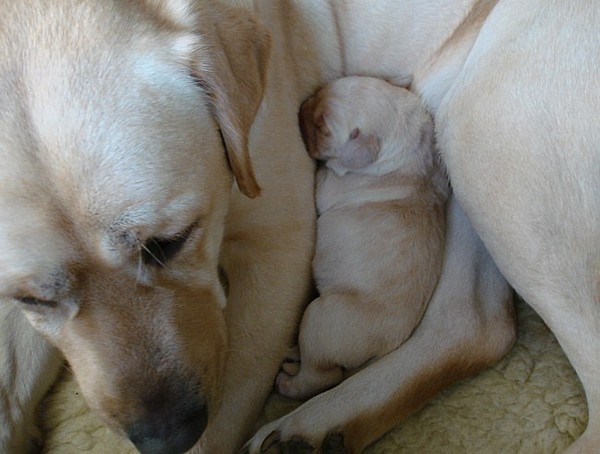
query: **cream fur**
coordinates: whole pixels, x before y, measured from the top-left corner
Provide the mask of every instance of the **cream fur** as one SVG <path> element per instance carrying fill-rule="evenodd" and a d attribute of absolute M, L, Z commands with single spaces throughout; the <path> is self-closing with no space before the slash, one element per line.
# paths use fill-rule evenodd
<path fill-rule="evenodd" d="M 398 348 L 410 335 L 419 323 L 436 286 L 442 267 L 445 227 L 445 203 L 449 190 L 445 174 L 438 161 L 433 141 L 433 122 L 416 95 L 379 79 L 364 77 L 348 77 L 332 82 L 302 105 L 300 119 L 309 154 L 322 162 L 316 176 L 317 236 L 313 273 L 319 297 L 312 301 L 303 315 L 298 342 L 299 356 L 286 363 L 276 382 L 279 393 L 292 398 L 310 397 L 341 382 L 345 370 L 352 372 Z M 299 361 L 299 371 L 290 366 Z"/>
<path fill-rule="evenodd" d="M 600 427 L 598 275 L 598 127 L 600 102 L 597 89 L 598 9 L 594 0 L 567 3 L 556 0 L 452 0 L 310 1 L 230 0 L 233 10 L 216 1 L 150 0 L 140 2 L 65 0 L 6 0 L 0 18 L 0 212 L 0 288 L 3 314 L 0 325 L 3 364 L 0 381 L 0 452 L 26 449 L 36 404 L 60 365 L 54 351 L 27 327 L 18 309 L 68 358 L 88 402 L 118 431 L 133 434 L 145 450 L 156 451 L 167 445 L 189 446 L 201 430 L 177 419 L 175 408 L 209 411 L 208 424 L 195 452 L 235 452 L 249 436 L 293 334 L 310 287 L 310 260 L 314 238 L 313 165 L 304 150 L 297 124 L 298 106 L 326 82 L 352 73 L 391 79 L 413 74 L 413 87 L 435 117 L 439 145 L 455 191 L 448 203 L 446 246 L 440 281 L 419 326 L 400 348 L 258 431 L 247 445 L 249 451 L 327 446 L 356 453 L 410 416 L 442 389 L 499 361 L 514 344 L 515 326 L 511 283 L 554 331 L 583 384 L 590 412 L 587 429 L 571 448 L 572 452 L 598 452 Z M 168 267 L 143 265 L 140 246 L 186 236 L 185 244 Z M 227 306 L 218 273 L 218 262 L 229 279 Z M 227 146 L 223 151 L 218 127 Z"/>

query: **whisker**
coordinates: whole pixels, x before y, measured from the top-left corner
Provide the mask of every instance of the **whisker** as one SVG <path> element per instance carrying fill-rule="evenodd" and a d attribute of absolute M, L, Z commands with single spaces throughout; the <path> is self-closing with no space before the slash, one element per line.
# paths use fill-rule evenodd
<path fill-rule="evenodd" d="M 142 277 L 143 271 L 143 263 L 142 252 L 141 243 L 139 242 L 137 243 L 138 255 L 138 262 L 136 279 L 134 285 L 134 290 L 137 289 L 138 282 L 140 282 Z"/>
<path fill-rule="evenodd" d="M 140 244 L 141 248 L 159 265 L 162 267 L 165 267 L 165 263 L 164 263 L 154 254 L 152 252 L 145 244 L 141 243 Z"/>

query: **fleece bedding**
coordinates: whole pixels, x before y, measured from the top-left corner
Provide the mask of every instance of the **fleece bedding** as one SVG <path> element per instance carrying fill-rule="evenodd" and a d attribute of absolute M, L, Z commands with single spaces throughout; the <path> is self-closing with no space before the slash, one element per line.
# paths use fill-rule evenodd
<path fill-rule="evenodd" d="M 512 351 L 500 363 L 471 379 L 460 382 L 437 396 L 420 411 L 367 450 L 367 454 L 400 453 L 426 453 L 463 454 L 508 453 L 541 454 L 561 452 L 583 432 L 588 417 L 583 390 L 574 372 L 553 335 L 538 316 L 523 301 L 518 301 L 517 310 L 519 323 L 518 340 Z M 65 370 L 63 376 L 43 403 L 41 424 L 45 437 L 44 454 L 69 454 L 92 453 L 100 454 L 135 453 L 133 445 L 115 435 L 88 409 L 72 376 Z M 274 394 L 270 399 L 263 416 L 264 420 L 274 419 L 298 405 Z"/>

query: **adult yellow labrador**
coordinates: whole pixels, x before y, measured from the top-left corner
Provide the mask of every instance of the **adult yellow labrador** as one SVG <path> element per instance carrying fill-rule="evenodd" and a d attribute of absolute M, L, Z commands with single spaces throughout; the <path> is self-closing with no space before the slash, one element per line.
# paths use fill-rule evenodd
<path fill-rule="evenodd" d="M 393 78 L 409 76 L 437 121 L 438 143 L 456 194 L 449 203 L 445 260 L 441 279 L 420 326 L 402 347 L 261 430 L 245 445 L 248 451 L 344 450 L 355 453 L 413 412 L 440 389 L 498 360 L 513 344 L 515 328 L 510 283 L 536 309 L 556 334 L 584 384 L 589 406 L 589 427 L 572 448 L 575 453 L 600 450 L 600 222 L 600 147 L 598 70 L 600 9 L 596 1 L 517 0 L 383 0 L 373 2 L 354 0 L 231 0 L 226 4 L 205 0 L 4 0 L 0 23 L 0 453 L 24 452 L 34 435 L 34 407 L 54 379 L 63 357 L 69 361 L 87 400 L 114 429 L 129 437 L 142 453 L 235 452 L 251 435 L 253 424 L 289 345 L 310 288 L 310 263 L 314 238 L 313 165 L 303 147 L 297 124 L 297 109 L 322 83 L 343 75 L 356 74 Z"/>

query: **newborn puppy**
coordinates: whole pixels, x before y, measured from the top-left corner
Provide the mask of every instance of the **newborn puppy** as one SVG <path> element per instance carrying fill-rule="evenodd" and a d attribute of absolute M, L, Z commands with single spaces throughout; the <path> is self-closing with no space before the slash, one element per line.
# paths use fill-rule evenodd
<path fill-rule="evenodd" d="M 322 163 L 317 173 L 316 196 L 319 217 L 317 223 L 317 241 L 313 269 L 319 295 L 308 307 L 301 322 L 298 347 L 277 378 L 278 392 L 292 398 L 306 398 L 339 383 L 345 370 L 352 370 L 395 349 L 409 337 L 420 321 L 439 278 L 444 250 L 445 204 L 448 193 L 447 179 L 436 158 L 433 143 L 433 122 L 418 97 L 407 90 L 378 79 L 362 77 L 347 77 L 328 85 L 303 104 L 300 114 L 301 130 L 310 155 Z"/>

